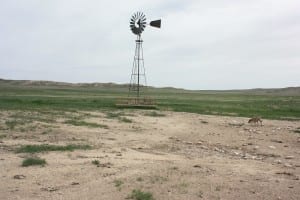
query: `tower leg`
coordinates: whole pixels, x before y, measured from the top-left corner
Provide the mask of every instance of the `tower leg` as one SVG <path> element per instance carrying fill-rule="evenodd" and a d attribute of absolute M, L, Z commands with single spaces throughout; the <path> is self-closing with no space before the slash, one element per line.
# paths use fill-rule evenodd
<path fill-rule="evenodd" d="M 145 85 L 146 87 L 146 78 L 144 64 L 143 54 L 143 50 L 142 46 L 143 40 L 142 40 L 140 35 L 137 36 L 136 45 L 134 59 L 132 71 L 130 84 L 129 89 L 129 96 L 134 96 L 137 98 L 137 102 L 143 94 Z"/>

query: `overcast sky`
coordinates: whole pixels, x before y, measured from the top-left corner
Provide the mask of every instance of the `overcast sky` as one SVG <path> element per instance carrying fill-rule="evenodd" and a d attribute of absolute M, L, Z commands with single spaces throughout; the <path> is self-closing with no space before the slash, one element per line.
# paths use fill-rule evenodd
<path fill-rule="evenodd" d="M 162 18 L 162 29 L 147 27 L 142 35 L 143 40 L 144 56 L 148 85 L 162 87 L 169 86 L 190 89 L 234 89 L 257 88 L 272 88 L 294 86 L 300 86 L 300 0 L 184 0 L 121 0 L 117 1 L 107 0 L 0 0 L 0 78 L 11 79 L 50 80 L 68 82 L 106 82 L 129 83 L 135 47 L 136 36 L 132 34 L 129 28 L 129 21 L 132 14 L 137 11 L 145 12 L 148 21 Z"/>

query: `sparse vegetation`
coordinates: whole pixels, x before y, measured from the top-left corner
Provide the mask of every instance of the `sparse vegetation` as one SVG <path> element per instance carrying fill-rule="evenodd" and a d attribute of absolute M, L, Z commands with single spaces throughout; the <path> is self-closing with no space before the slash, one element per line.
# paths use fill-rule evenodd
<path fill-rule="evenodd" d="M 31 122 L 36 121 L 48 123 L 52 123 L 56 122 L 56 121 L 53 115 L 49 115 L 49 112 L 47 115 L 43 114 L 40 112 L 16 112 L 9 116 L 10 118 L 17 119 L 22 121 Z"/>
<path fill-rule="evenodd" d="M 149 192 L 144 192 L 138 189 L 137 190 L 133 190 L 131 194 L 131 195 L 128 196 L 129 199 L 140 200 L 154 200 L 153 195 Z"/>
<path fill-rule="evenodd" d="M 187 183 L 183 182 L 178 185 L 177 186 L 178 189 L 180 193 L 184 194 L 188 193 L 188 189 L 187 191 L 189 184 Z"/>
<path fill-rule="evenodd" d="M 114 118 L 118 118 L 124 114 L 120 112 L 108 112 L 107 114 L 106 112 L 106 117 L 108 118 L 112 118 L 110 119 Z"/>
<path fill-rule="evenodd" d="M 53 145 L 43 144 L 41 145 L 26 145 L 22 146 L 15 151 L 18 153 L 36 153 L 50 151 L 72 151 L 76 149 L 82 149 L 84 150 L 91 149 L 91 146 L 87 145 L 76 145 L 72 144 L 64 146 Z"/>
<path fill-rule="evenodd" d="M 115 187 L 120 191 L 121 191 L 121 186 L 125 183 L 121 180 L 114 180 Z"/>
<path fill-rule="evenodd" d="M 199 198 L 203 198 L 203 191 L 200 190 L 197 195 Z"/>
<path fill-rule="evenodd" d="M 156 101 L 160 110 L 169 110 L 181 112 L 188 112 L 206 114 L 223 115 L 249 117 L 254 115 L 258 115 L 265 119 L 289 119 L 300 120 L 300 96 L 297 88 L 294 93 L 285 93 L 285 89 L 277 90 L 222 91 L 191 91 L 171 88 L 165 89 L 149 88 L 148 93 Z M 53 83 L 51 86 L 33 85 L 29 87 L 21 84 L 14 84 L 14 81 L 10 81 L 2 80 L 0 87 L 1 92 L 0 101 L 0 110 L 15 110 L 35 112 L 40 112 L 46 110 L 45 114 L 50 115 L 49 117 L 36 116 L 41 120 L 46 122 L 54 118 L 51 115 L 58 116 L 70 112 L 85 110 L 85 111 L 99 109 L 107 110 L 107 118 L 117 118 L 124 114 L 121 112 L 116 112 L 115 99 L 127 96 L 128 91 L 126 87 L 116 85 L 111 87 L 94 87 L 84 86 L 80 87 L 71 85 L 67 86 L 57 86 Z M 13 128 L 14 124 L 9 125 Z"/>
<path fill-rule="evenodd" d="M 300 127 L 299 127 L 292 132 L 296 133 L 300 133 Z"/>
<path fill-rule="evenodd" d="M 5 134 L 1 134 L 0 137 L 0 139 L 2 139 L 8 136 Z"/>
<path fill-rule="evenodd" d="M 143 180 L 143 178 L 142 177 L 138 177 L 136 180 L 139 182 L 142 182 Z"/>
<path fill-rule="evenodd" d="M 20 123 L 18 121 L 14 119 L 15 120 L 9 120 L 5 121 L 6 126 L 11 130 L 13 130 L 17 125 L 18 124 Z"/>
<path fill-rule="evenodd" d="M 154 111 L 150 112 L 146 112 L 145 115 L 145 116 L 158 117 L 162 117 L 167 116 L 165 114 L 156 112 Z"/>
<path fill-rule="evenodd" d="M 108 112 L 107 114 L 106 112 L 106 117 L 110 119 L 117 119 L 121 122 L 130 123 L 132 123 L 132 120 L 128 118 L 124 117 L 121 117 L 125 115 L 124 113 L 120 112 Z"/>
<path fill-rule="evenodd" d="M 151 176 L 150 178 L 150 182 L 153 184 L 158 183 L 162 184 L 164 182 L 168 181 L 168 178 L 156 175 L 155 176 Z"/>
<path fill-rule="evenodd" d="M 99 160 L 93 160 L 92 163 L 93 164 L 97 166 L 101 165 L 100 164 Z"/>
<path fill-rule="evenodd" d="M 120 116 L 119 121 L 127 123 L 132 123 L 132 120 L 128 118 L 124 117 L 121 117 Z"/>
<path fill-rule="evenodd" d="M 32 157 L 30 158 L 25 158 L 27 159 L 23 160 L 22 165 L 24 167 L 35 165 L 40 165 L 44 166 L 46 163 L 45 159 L 43 159 L 36 157 Z"/>
<path fill-rule="evenodd" d="M 106 125 L 94 123 L 82 121 L 71 119 L 72 120 L 67 120 L 63 123 L 70 124 L 76 126 L 85 126 L 95 128 L 103 128 L 108 129 L 108 126 Z"/>

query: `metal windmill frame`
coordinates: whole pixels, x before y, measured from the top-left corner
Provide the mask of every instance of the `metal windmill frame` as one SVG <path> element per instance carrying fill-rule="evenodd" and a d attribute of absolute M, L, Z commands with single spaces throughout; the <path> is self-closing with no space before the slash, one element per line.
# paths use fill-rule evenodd
<path fill-rule="evenodd" d="M 145 91 L 147 87 L 147 82 L 145 68 L 144 64 L 143 45 L 143 41 L 141 35 L 147 25 L 158 28 L 162 27 L 161 26 L 161 20 L 156 20 L 152 21 L 148 24 L 147 24 L 146 20 L 146 16 L 141 12 L 137 12 L 132 15 L 130 22 L 130 28 L 133 33 L 138 36 L 135 41 L 136 45 L 135 46 L 135 51 L 129 86 L 128 99 L 117 105 L 126 106 L 145 106 L 150 107 L 154 105 L 154 101 L 149 97 L 145 96 Z"/>

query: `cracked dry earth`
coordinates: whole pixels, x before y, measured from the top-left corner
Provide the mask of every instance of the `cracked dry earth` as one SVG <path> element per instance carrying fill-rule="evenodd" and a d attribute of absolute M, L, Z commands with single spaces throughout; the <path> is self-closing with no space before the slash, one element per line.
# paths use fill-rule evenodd
<path fill-rule="evenodd" d="M 42 113 L 14 111 L 1 111 L 0 126 L 0 199 L 87 199 L 116 200 L 128 198 L 133 189 L 139 189 L 145 192 L 150 192 L 155 200 L 234 199 L 282 199 L 293 200 L 300 199 L 300 134 L 295 130 L 299 130 L 300 121 L 293 121 L 263 120 L 263 126 L 249 125 L 246 118 L 201 115 L 197 114 L 155 111 L 165 116 L 148 116 L 151 111 L 131 110 L 124 110 L 110 117 L 107 113 L 112 111 L 91 112 L 57 113 L 46 112 Z M 93 149 L 58 152 L 54 151 L 44 152 L 34 154 L 47 161 L 46 166 L 33 166 L 25 167 L 21 166 L 23 159 L 31 155 L 27 153 L 16 153 L 15 149 L 26 144 L 52 144 L 56 145 L 77 144 L 89 144 Z M 75 126 L 64 121 L 75 118 L 86 122 L 107 125 L 102 127 L 92 127 L 83 125 Z M 9 128 L 7 120 L 16 120 L 16 125 Z M 91 162 L 99 160 L 98 165 Z"/>

